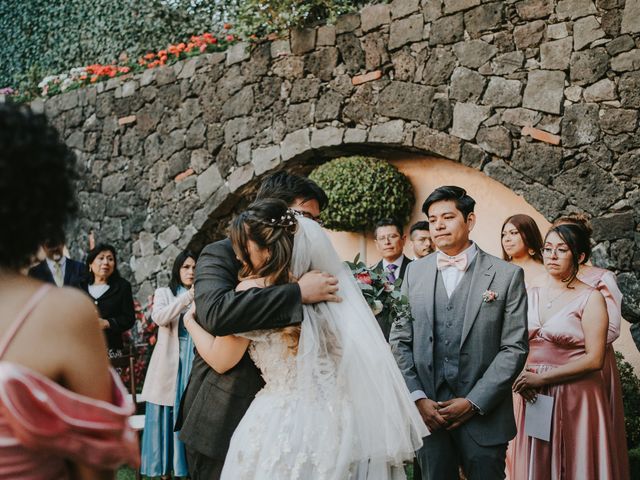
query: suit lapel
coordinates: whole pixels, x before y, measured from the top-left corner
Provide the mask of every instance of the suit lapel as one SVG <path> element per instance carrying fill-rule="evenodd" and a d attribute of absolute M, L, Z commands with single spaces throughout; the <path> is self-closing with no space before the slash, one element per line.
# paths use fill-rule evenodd
<path fill-rule="evenodd" d="M 413 288 L 417 292 L 421 299 L 422 303 L 421 307 L 426 315 L 426 323 L 428 332 L 432 334 L 433 330 L 435 295 L 435 286 L 437 270 L 436 267 L 436 257 L 434 254 L 432 258 L 428 258 L 426 262 L 422 274 L 418 276 L 418 280 Z"/>
<path fill-rule="evenodd" d="M 483 294 L 489 287 L 493 279 L 495 272 L 490 256 L 478 248 L 476 263 L 473 274 L 467 300 L 461 340 L 460 346 L 462 347 L 477 317 L 483 302 Z"/>

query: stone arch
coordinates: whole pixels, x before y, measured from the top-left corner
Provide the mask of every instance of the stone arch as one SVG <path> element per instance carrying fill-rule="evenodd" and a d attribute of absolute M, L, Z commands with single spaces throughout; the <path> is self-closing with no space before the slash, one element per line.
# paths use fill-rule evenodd
<path fill-rule="evenodd" d="M 384 148 L 437 155 L 478 169 L 520 194 L 550 220 L 568 211 L 585 211 L 594 216 L 597 263 L 615 270 L 627 299 L 626 316 L 640 319 L 640 248 L 637 241 L 640 212 L 639 161 L 640 53 L 640 15 L 636 0 L 605 2 L 561 0 L 506 2 L 394 0 L 392 5 L 374 5 L 338 19 L 336 25 L 292 31 L 288 39 L 249 45 L 239 43 L 226 52 L 204 55 L 139 74 L 116 79 L 33 103 L 43 109 L 79 156 L 82 172 L 80 217 L 69 237 L 76 257 L 84 256 L 88 231 L 115 242 L 122 252 L 124 272 L 142 292 L 164 283 L 169 259 L 193 240 L 193 246 L 250 191 L 263 174 L 278 168 L 306 169 L 334 154 Z"/>

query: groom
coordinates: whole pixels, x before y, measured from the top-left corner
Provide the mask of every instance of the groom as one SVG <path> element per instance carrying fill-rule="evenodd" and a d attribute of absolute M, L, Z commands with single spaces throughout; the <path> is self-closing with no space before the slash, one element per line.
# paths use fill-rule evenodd
<path fill-rule="evenodd" d="M 241 266 L 234 253 L 229 238 L 205 246 L 197 262 L 195 286 L 195 302 L 198 322 L 210 333 L 221 336 L 261 329 L 279 328 L 302 322 L 302 305 L 327 301 L 337 301 L 337 279 L 325 273 L 314 271 L 305 274 L 295 283 L 259 289 L 255 288 L 235 293 Z M 214 480 L 219 479 L 232 435 L 256 394 L 264 384 L 259 371 L 247 353 L 235 367 L 224 374 L 217 374 L 196 352 L 188 385 L 184 393 L 175 429 L 180 431 L 180 438 L 185 444 L 189 471 L 191 480 Z M 292 208 L 304 216 L 316 220 L 328 201 L 322 189 L 310 179 L 281 171 L 265 179 L 258 192 L 257 199 L 276 198 L 284 201 Z"/>
<path fill-rule="evenodd" d="M 484 252 L 468 237 L 475 224 L 474 201 L 461 187 L 443 186 L 432 192 L 423 204 L 423 211 L 428 217 L 431 234 L 439 252 L 413 262 L 408 267 L 402 289 L 409 299 L 413 321 L 396 322 L 392 328 L 390 340 L 393 352 L 420 413 L 432 434 L 424 439 L 424 447 L 417 452 L 423 480 L 458 480 L 461 465 L 468 480 L 504 479 L 506 444 L 515 436 L 516 430 L 513 413 L 511 384 L 524 365 L 528 351 L 527 330 L 527 300 L 522 269 Z"/>

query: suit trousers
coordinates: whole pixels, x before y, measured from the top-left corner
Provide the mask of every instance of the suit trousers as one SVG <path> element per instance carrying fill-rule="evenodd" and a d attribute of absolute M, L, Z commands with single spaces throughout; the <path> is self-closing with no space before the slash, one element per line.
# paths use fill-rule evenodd
<path fill-rule="evenodd" d="M 449 431 L 443 429 L 435 431 L 425 438 L 423 447 L 416 453 L 422 474 L 422 480 L 459 480 L 459 465 L 463 468 L 467 480 L 501 480 L 505 478 L 505 462 L 507 443 L 493 446 L 481 446 L 469 435 L 466 428 L 462 425 L 456 429 Z M 443 401 L 456 397 L 445 382 L 437 389 L 438 401 Z"/>
<path fill-rule="evenodd" d="M 220 479 L 224 463 L 224 459 L 215 459 L 202 454 L 185 445 L 189 474 L 191 480 L 218 480 Z"/>

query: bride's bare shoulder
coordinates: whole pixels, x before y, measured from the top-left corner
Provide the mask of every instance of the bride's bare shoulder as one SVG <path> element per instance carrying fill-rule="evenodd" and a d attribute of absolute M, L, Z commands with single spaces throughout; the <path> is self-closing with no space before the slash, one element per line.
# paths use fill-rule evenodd
<path fill-rule="evenodd" d="M 250 289 L 251 288 L 265 288 L 265 280 L 263 277 L 257 278 L 248 278 L 244 279 L 237 285 L 236 290 L 238 292 Z"/>

